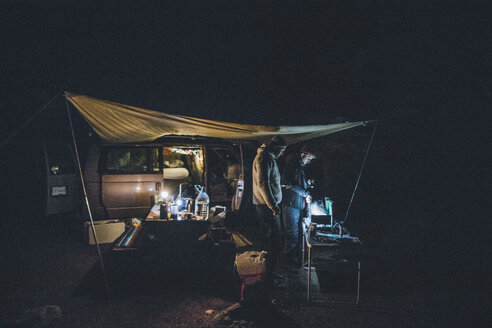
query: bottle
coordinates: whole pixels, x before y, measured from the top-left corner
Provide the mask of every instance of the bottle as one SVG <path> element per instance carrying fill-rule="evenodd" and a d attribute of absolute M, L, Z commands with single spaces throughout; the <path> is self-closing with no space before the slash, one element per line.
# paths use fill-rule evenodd
<path fill-rule="evenodd" d="M 204 220 L 208 220 L 209 210 L 209 197 L 205 191 L 203 186 L 196 186 L 197 190 L 199 190 L 199 193 L 195 200 L 195 216 L 200 217 Z"/>
<path fill-rule="evenodd" d="M 161 203 L 160 208 L 160 219 L 167 219 L 168 217 L 168 212 L 167 203 Z"/>
<path fill-rule="evenodd" d="M 182 185 L 185 183 L 180 183 L 179 186 L 179 192 L 175 202 L 176 203 L 178 212 L 180 212 L 184 209 L 186 209 L 187 203 L 187 202 L 182 196 Z"/>
<path fill-rule="evenodd" d="M 175 201 L 176 206 L 177 208 L 177 212 L 181 212 L 186 206 L 184 199 L 180 196 L 182 195 L 178 195 L 178 196 Z"/>
<path fill-rule="evenodd" d="M 171 218 L 171 219 L 176 220 L 178 216 L 178 206 L 176 202 L 175 201 L 171 201 L 173 202 L 169 205 L 169 209 L 168 210 L 170 214 Z"/>
<path fill-rule="evenodd" d="M 316 236 L 317 228 L 317 224 L 315 223 L 310 223 L 309 225 L 308 232 L 308 236 L 312 238 L 314 238 Z"/>

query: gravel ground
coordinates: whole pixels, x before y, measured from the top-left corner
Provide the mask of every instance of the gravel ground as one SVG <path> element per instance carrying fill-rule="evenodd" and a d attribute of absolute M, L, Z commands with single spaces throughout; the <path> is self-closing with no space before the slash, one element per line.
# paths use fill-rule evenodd
<path fill-rule="evenodd" d="M 161 272 L 135 271 L 128 262 L 115 260 L 110 245 L 102 245 L 101 249 L 107 262 L 108 277 L 112 285 L 112 298 L 105 297 L 96 248 L 85 243 L 81 226 L 77 224 L 67 225 L 56 221 L 41 224 L 39 220 L 35 222 L 12 224 L 4 232 L 1 242 L 2 269 L 1 280 L 0 327 L 154 327 L 432 327 L 467 326 L 467 318 L 460 315 L 466 311 L 455 304 L 460 303 L 455 296 L 443 291 L 423 291 L 417 289 L 396 287 L 381 279 L 381 267 L 373 268 L 368 267 L 362 281 L 361 301 L 359 305 L 340 303 L 354 301 L 353 290 L 323 288 L 323 271 L 318 272 L 321 283 L 321 293 L 313 295 L 317 301 L 306 306 L 302 280 L 294 275 L 288 275 L 289 289 L 273 289 L 265 300 L 251 305 L 239 305 L 239 282 L 232 272 L 212 273 L 203 272 Z"/>

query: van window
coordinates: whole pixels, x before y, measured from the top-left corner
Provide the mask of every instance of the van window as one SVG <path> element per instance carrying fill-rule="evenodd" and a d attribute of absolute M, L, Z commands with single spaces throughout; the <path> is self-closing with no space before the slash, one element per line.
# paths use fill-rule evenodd
<path fill-rule="evenodd" d="M 120 147 L 115 147 L 113 148 L 108 148 L 103 167 L 104 173 L 121 174 L 138 173 L 142 174 L 149 173 L 160 173 L 159 158 L 159 148 L 142 148 Z"/>

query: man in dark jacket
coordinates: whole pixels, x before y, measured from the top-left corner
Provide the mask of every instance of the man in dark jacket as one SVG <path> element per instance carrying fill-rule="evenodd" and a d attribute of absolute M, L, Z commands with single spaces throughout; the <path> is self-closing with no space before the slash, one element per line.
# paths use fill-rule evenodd
<path fill-rule="evenodd" d="M 255 205 L 259 226 L 260 241 L 269 253 L 267 257 L 267 280 L 271 282 L 278 257 L 281 251 L 280 228 L 280 204 L 282 200 L 282 193 L 280 181 L 280 174 L 276 159 L 281 156 L 286 147 L 285 140 L 279 136 L 275 136 L 268 142 L 258 148 L 256 157 L 253 162 L 252 173 L 253 177 L 253 204 Z"/>
<path fill-rule="evenodd" d="M 299 224 L 302 212 L 306 202 L 312 200 L 308 189 L 309 185 L 305 173 L 305 166 L 312 161 L 316 156 L 316 150 L 308 145 L 304 145 L 300 152 L 294 153 L 287 157 L 284 170 L 282 176 L 283 196 L 282 207 L 283 242 L 283 259 L 288 268 L 293 270 L 300 267 L 296 263 L 298 259 L 297 249 L 299 233 Z"/>

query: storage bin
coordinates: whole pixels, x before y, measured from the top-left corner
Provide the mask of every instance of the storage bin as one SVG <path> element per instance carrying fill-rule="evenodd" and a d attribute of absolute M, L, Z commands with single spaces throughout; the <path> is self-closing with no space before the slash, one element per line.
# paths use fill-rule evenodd
<path fill-rule="evenodd" d="M 104 220 L 100 221 L 94 221 L 94 226 L 96 233 L 97 240 L 99 244 L 109 243 L 113 243 L 116 239 L 122 235 L 125 230 L 125 223 L 121 221 L 117 220 Z M 85 229 L 87 240 L 90 245 L 95 245 L 95 242 L 90 222 L 85 222 Z"/>

